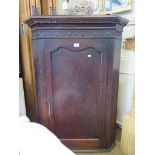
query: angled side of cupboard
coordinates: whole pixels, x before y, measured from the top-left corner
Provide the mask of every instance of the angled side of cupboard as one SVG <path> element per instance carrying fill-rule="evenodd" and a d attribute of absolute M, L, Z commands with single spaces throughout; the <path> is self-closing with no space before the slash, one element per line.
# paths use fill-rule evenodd
<path fill-rule="evenodd" d="M 25 22 L 30 26 L 32 30 L 33 50 L 34 68 L 35 82 L 34 87 L 36 96 L 35 97 L 35 104 L 37 121 L 45 126 L 57 135 L 60 140 L 67 146 L 72 149 L 108 149 L 114 145 L 115 137 L 115 128 L 118 88 L 119 66 L 120 57 L 121 39 L 123 28 L 128 22 L 126 19 L 116 16 L 109 16 L 32 16 Z"/>

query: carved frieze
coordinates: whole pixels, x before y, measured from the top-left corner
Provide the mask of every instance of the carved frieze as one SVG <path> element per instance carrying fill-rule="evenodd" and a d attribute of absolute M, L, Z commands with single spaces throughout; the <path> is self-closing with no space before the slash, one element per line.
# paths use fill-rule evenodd
<path fill-rule="evenodd" d="M 101 29 L 97 30 L 94 29 L 90 30 L 92 29 L 86 30 L 87 29 L 80 30 L 76 29 L 76 30 L 71 29 L 67 30 L 65 29 L 57 30 L 51 29 L 53 30 L 35 29 L 37 30 L 33 30 L 32 37 L 33 39 L 42 38 L 121 38 L 121 32 L 119 32 L 115 30 L 99 30 Z"/>

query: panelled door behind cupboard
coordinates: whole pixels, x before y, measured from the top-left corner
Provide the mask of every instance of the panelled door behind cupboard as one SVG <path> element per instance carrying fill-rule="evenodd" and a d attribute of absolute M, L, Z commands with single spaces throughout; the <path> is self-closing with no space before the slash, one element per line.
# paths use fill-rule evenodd
<path fill-rule="evenodd" d="M 121 43 L 121 39 L 123 28 L 129 20 L 117 16 L 106 15 L 108 16 L 32 16 L 25 22 L 30 26 L 32 30 L 34 73 L 35 85 L 34 83 L 35 95 L 35 114 L 38 121 L 58 136 L 59 139 L 67 146 L 72 149 L 82 149 L 86 150 L 99 149 L 109 149 L 114 145 L 115 135 L 115 124 L 117 99 L 120 53 Z"/>

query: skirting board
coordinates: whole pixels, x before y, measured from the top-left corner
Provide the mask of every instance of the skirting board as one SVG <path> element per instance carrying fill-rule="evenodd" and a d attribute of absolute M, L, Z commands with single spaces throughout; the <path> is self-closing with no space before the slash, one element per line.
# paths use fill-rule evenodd
<path fill-rule="evenodd" d="M 115 142 L 109 149 L 88 149 L 82 150 L 84 149 L 78 150 L 71 150 L 75 153 L 96 153 L 109 152 L 116 146 Z"/>

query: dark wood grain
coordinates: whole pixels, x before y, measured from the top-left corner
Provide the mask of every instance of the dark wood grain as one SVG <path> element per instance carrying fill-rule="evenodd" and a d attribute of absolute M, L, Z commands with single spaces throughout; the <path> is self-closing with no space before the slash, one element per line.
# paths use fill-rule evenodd
<path fill-rule="evenodd" d="M 63 144 L 64 142 L 64 144 L 72 149 L 97 149 L 98 148 L 99 150 L 99 143 L 100 143 L 99 139 L 60 139 Z"/>
<path fill-rule="evenodd" d="M 94 16 L 90 17 L 82 16 L 75 17 L 71 16 L 33 16 L 25 22 L 31 27 L 32 31 L 34 58 L 35 86 L 35 100 L 38 122 L 50 129 L 65 145 L 72 149 L 107 149 L 114 145 L 115 135 L 116 107 L 117 103 L 118 85 L 120 55 L 121 37 L 123 28 L 127 23 L 126 19 L 116 16 Z"/>

